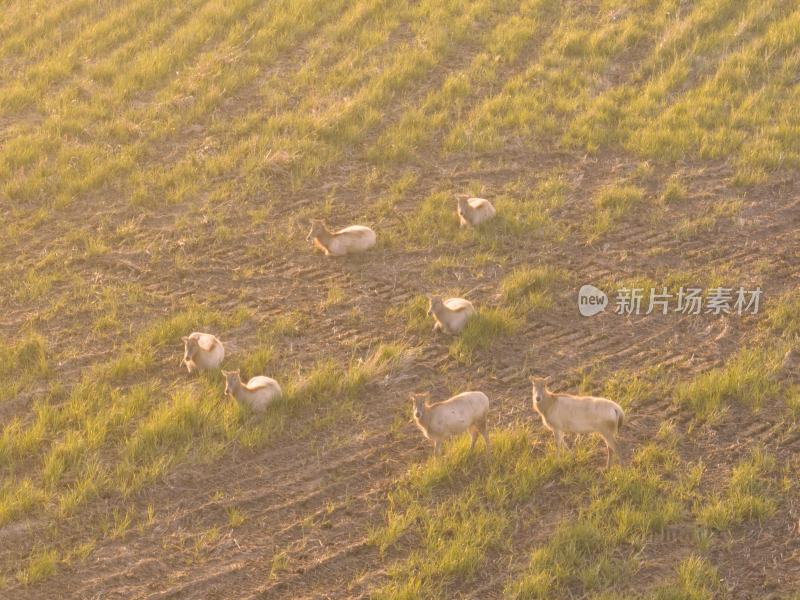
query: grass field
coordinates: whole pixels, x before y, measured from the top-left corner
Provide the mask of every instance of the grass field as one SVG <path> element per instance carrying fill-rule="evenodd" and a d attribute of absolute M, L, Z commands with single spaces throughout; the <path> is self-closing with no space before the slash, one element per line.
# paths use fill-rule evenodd
<path fill-rule="evenodd" d="M 789 0 L 527 0 L 313 1 L 8 0 L 0 13 L 0 564 L 1 598 L 574 598 L 613 599 L 800 598 L 800 10 Z M 551 376 L 553 389 L 607 396 L 625 407 L 624 465 L 603 470 L 605 447 L 595 436 L 570 437 L 571 452 L 561 455 L 531 408 L 528 374 Z M 471 388 L 490 396 L 492 455 L 454 439 L 439 459 L 411 422 L 410 393 L 428 391 L 439 400 Z M 275 377 L 287 393 L 261 417 L 225 398 L 219 372 L 190 376 L 180 366 L 183 334 L 211 331 L 226 344 L 225 368 Z M 758 314 L 614 314 L 614 289 L 740 288 L 764 290 Z M 378 231 L 378 246 L 367 254 L 327 259 L 305 241 L 309 218 L 324 218 L 335 228 L 360 222 Z M 458 339 L 433 334 L 424 294 L 468 297 L 480 312 Z M 487 197 L 498 216 L 478 229 L 458 228 L 456 194 Z M 593 318 L 579 316 L 576 291 L 587 282 L 609 292 L 610 308 Z"/>

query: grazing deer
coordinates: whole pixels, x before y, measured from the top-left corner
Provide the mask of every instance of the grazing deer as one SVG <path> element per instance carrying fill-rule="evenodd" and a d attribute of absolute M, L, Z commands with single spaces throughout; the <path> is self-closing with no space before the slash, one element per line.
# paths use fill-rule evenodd
<path fill-rule="evenodd" d="M 413 414 L 416 424 L 426 437 L 434 442 L 434 455 L 441 453 L 442 443 L 448 437 L 469 431 L 472 439 L 470 449 L 474 448 L 475 443 L 479 434 L 483 437 L 488 451 L 489 445 L 486 421 L 489 409 L 489 400 L 485 393 L 477 391 L 467 391 L 440 402 L 431 404 L 426 401 L 426 395 L 412 395 Z"/>
<path fill-rule="evenodd" d="M 610 466 L 612 453 L 621 464 L 622 461 L 616 436 L 624 421 L 624 412 L 617 403 L 605 398 L 553 393 L 546 388 L 547 379 L 531 376 L 530 380 L 532 384 L 533 406 L 534 410 L 539 413 L 545 426 L 552 431 L 555 437 L 557 453 L 564 444 L 563 437 L 565 433 L 599 433 L 606 443 L 608 452 L 606 467 Z"/>

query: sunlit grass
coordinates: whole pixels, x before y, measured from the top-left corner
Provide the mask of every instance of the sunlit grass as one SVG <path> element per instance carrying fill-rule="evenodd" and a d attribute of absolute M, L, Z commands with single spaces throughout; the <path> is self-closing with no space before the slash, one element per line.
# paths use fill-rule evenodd
<path fill-rule="evenodd" d="M 429 301 L 425 296 L 420 294 L 415 296 L 399 306 L 394 306 L 387 308 L 386 315 L 387 320 L 392 320 L 399 319 L 403 322 L 406 332 L 421 335 L 431 331 L 433 326 L 433 319 L 427 315 Z"/>
<path fill-rule="evenodd" d="M 674 393 L 676 401 L 690 410 L 695 417 L 702 421 L 713 421 L 721 417 L 728 405 L 735 403 L 746 406 L 756 412 L 765 400 L 776 397 L 781 389 L 781 385 L 772 375 L 777 369 L 782 355 L 777 350 L 760 347 L 744 348 L 728 360 L 724 366 L 697 375 L 693 380 L 680 384 Z"/>
<path fill-rule="evenodd" d="M 800 19 L 791 2 L 605 2 L 590 6 L 553 0 L 386 3 L 191 0 L 171 5 L 152 0 L 110 5 L 71 1 L 8 4 L 0 28 L 0 158 L 1 236 L 8 245 L 0 296 L 10 320 L 0 347 L 0 401 L 7 410 L 0 438 L 0 527 L 42 513 L 50 522 L 77 515 L 92 501 L 132 495 L 184 464 L 212 462 L 233 448 L 258 447 L 299 431 L 315 440 L 358 411 L 368 385 L 408 358 L 404 344 L 362 347 L 295 364 L 315 345 L 307 336 L 320 307 L 347 327 L 363 328 L 363 313 L 348 308 L 349 288 L 335 279 L 309 307 L 287 302 L 278 318 L 260 315 L 265 258 L 301 247 L 286 209 L 321 212 L 374 221 L 392 261 L 408 251 L 429 279 L 447 290 L 491 283 L 498 293 L 457 339 L 447 339 L 453 359 L 468 365 L 487 358 L 528 319 L 553 308 L 570 281 L 559 261 L 566 244 L 595 244 L 593 252 L 645 219 L 682 241 L 710 240 L 722 227 L 747 227 L 753 200 L 769 197 L 800 164 L 797 74 Z M 798 303 L 788 297 L 766 315 L 765 331 L 786 345 L 758 339 L 715 368 L 666 386 L 659 373 L 619 370 L 585 384 L 631 407 L 658 395 L 671 396 L 698 421 L 714 424 L 733 405 L 754 409 L 779 398 L 796 424 L 800 396 L 778 364 L 800 332 Z M 460 577 L 473 583 L 489 555 L 502 553 L 515 516 L 492 506 L 501 491 L 462 498 L 466 513 L 419 503 L 398 511 L 386 539 L 432 528 L 424 547 L 441 562 L 414 556 L 390 574 L 386 594 L 449 596 Z M 556 597 L 582 586 L 607 596 L 620 567 L 589 519 L 559 530 L 533 577 Z M 261 418 L 223 397 L 217 373 L 191 377 L 178 367 L 182 336 L 193 330 L 212 331 L 231 344 L 225 367 L 278 377 L 287 395 Z M 756 501 L 769 495 L 736 476 L 702 512 L 709 527 L 722 530 L 775 513 Z M 714 596 L 718 591 L 710 559 L 687 557 L 655 593 L 658 598 Z M 419 288 L 409 300 L 386 309 L 386 320 L 427 343 L 432 324 Z M 31 585 L 51 575 L 67 554 L 39 547 L 0 579 Z M 460 230 L 454 204 L 459 192 L 488 196 L 498 209 L 498 217 L 477 230 Z M 477 458 L 460 471 L 461 440 L 443 462 L 455 471 L 428 465 L 421 487 L 468 476 L 488 465 Z M 730 265 L 703 272 L 676 272 L 670 280 L 628 272 L 619 281 L 674 286 L 685 280 L 715 281 Z M 119 538 L 137 524 L 127 507 L 108 517 L 101 534 Z M 558 570 L 596 549 L 598 558 L 582 579 Z M 275 578 L 293 567 L 278 549 L 270 566 Z M 585 479 L 594 501 L 616 485 Z M 196 540 L 200 556 L 220 534 L 212 527 Z M 655 258 L 670 258 L 667 247 L 640 249 Z M 543 262 L 514 268 L 533 249 Z M 439 529 L 438 519 L 451 521 L 453 531 Z M 476 540 L 464 515 L 475 518 Z M 446 542 L 451 532 L 464 553 Z"/>
<path fill-rule="evenodd" d="M 660 200 L 666 204 L 676 204 L 686 199 L 687 195 L 687 191 L 684 184 L 676 177 L 671 177 L 666 183 L 660 194 Z"/>
<path fill-rule="evenodd" d="M 470 452 L 467 438 L 450 443 L 443 456 L 431 458 L 411 468 L 390 495 L 383 525 L 373 530 L 369 540 L 383 553 L 402 548 L 401 557 L 390 565 L 387 583 L 376 593 L 376 597 L 449 597 L 478 578 L 484 564 L 494 552 L 510 553 L 512 541 L 502 534 L 518 527 L 531 527 L 556 507 L 531 503 L 543 486 L 552 487 L 553 483 L 578 490 L 568 506 L 558 505 L 568 514 L 541 546 L 533 550 L 528 567 L 505 586 L 505 595 L 517 598 L 545 598 L 562 596 L 566 589 L 580 589 L 587 593 L 599 593 L 637 573 L 635 554 L 654 536 L 679 518 L 698 481 L 695 468 L 682 475 L 684 467 L 674 449 L 674 441 L 666 435 L 638 451 L 630 466 L 613 468 L 597 479 L 590 454 L 580 445 L 573 454 L 557 458 L 554 452 L 543 453 L 528 444 L 529 431 L 524 429 L 492 430 L 493 455 Z"/>
<path fill-rule="evenodd" d="M 469 452 L 467 438 L 453 442 L 442 457 L 432 458 L 423 464 L 411 468 L 389 497 L 385 525 L 372 531 L 370 541 L 383 552 L 398 545 L 412 549 L 407 556 L 390 567 L 388 583 L 375 594 L 379 598 L 426 597 L 450 597 L 453 590 L 477 580 L 490 552 L 504 546 L 514 509 L 526 501 L 535 490 L 557 475 L 563 467 L 552 458 L 534 454 L 528 444 L 525 430 L 492 432 L 493 454 Z"/>
<path fill-rule="evenodd" d="M 57 568 L 58 560 L 57 553 L 53 550 L 43 550 L 29 557 L 27 564 L 17 572 L 17 580 L 24 585 L 30 585 L 42 580 L 54 574 Z"/>
<path fill-rule="evenodd" d="M 692 239 L 703 234 L 713 231 L 720 223 L 733 218 L 739 213 L 742 207 L 742 200 L 729 200 L 727 201 L 720 201 L 699 211 L 691 217 L 688 217 L 679 222 L 676 228 L 676 235 L 683 239 Z"/>
<path fill-rule="evenodd" d="M 497 340 L 516 331 L 521 324 L 520 319 L 513 311 L 505 308 L 483 308 L 474 316 L 468 320 L 466 326 L 449 348 L 450 355 L 460 362 L 471 363 L 476 351 L 487 348 Z"/>
<path fill-rule="evenodd" d="M 698 519 L 705 526 L 718 530 L 725 530 L 750 520 L 761 521 L 771 516 L 777 510 L 777 486 L 774 477 L 776 470 L 775 457 L 756 449 L 750 456 L 736 465 L 723 492 L 710 500 L 699 510 Z"/>
<path fill-rule="evenodd" d="M 398 345 L 382 345 L 364 357 L 354 355 L 346 366 L 325 360 L 302 372 L 279 371 L 286 394 L 262 419 L 253 419 L 237 405 L 222 396 L 223 382 L 213 373 L 201 374 L 195 383 L 159 384 L 152 351 L 170 345 L 176 357 L 181 353 L 180 336 L 195 328 L 213 327 L 215 331 L 240 324 L 249 317 L 245 310 L 227 316 L 195 307 L 149 326 L 118 356 L 95 366 L 61 403 L 46 399 L 37 403 L 32 423 L 16 420 L 6 426 L 0 438 L 0 465 L 16 470 L 18 462 L 35 460 L 40 464 L 30 479 L 5 478 L 0 493 L 0 525 L 40 509 L 63 515 L 72 514 L 101 493 L 128 495 L 153 482 L 180 463 L 214 461 L 232 442 L 251 447 L 271 441 L 296 424 L 292 420 L 308 410 L 323 410 L 334 420 L 356 409 L 354 400 L 370 381 L 407 358 L 407 349 Z M 268 341 L 292 334 L 299 319 L 286 317 L 269 324 L 264 331 L 264 345 L 241 363 L 252 375 L 263 371 L 272 363 L 274 352 Z M 43 344 L 37 337 L 10 352 L 22 368 L 38 372 L 46 366 Z M 134 374 L 145 382 L 121 389 L 114 386 Z M 110 528 L 117 531 L 119 523 Z"/>
<path fill-rule="evenodd" d="M 12 397 L 25 385 L 38 378 L 46 378 L 50 368 L 47 358 L 47 340 L 42 336 L 31 332 L 13 345 L 6 342 L 0 346 L 0 400 Z"/>
<path fill-rule="evenodd" d="M 720 578 L 717 570 L 707 559 L 697 556 L 690 556 L 679 563 L 672 581 L 659 586 L 644 596 L 649 600 L 711 600 L 716 597 L 720 590 Z"/>
<path fill-rule="evenodd" d="M 681 466 L 673 448 L 652 443 L 639 449 L 630 465 L 610 469 L 591 489 L 587 503 L 571 518 L 564 519 L 544 544 L 532 551 L 529 566 L 520 577 L 506 586 L 506 593 L 509 597 L 530 599 L 555 597 L 565 594 L 567 589 L 578 590 L 585 594 L 594 594 L 615 588 L 634 577 L 639 566 L 633 555 L 646 544 L 648 537 L 661 531 L 680 517 L 687 494 L 696 481 L 675 482 L 668 473 L 678 475 Z"/>
<path fill-rule="evenodd" d="M 445 242 L 461 239 L 467 239 L 467 232 L 459 229 L 459 223 L 456 211 L 456 198 L 452 195 L 445 192 L 438 192 L 430 195 L 422 200 L 411 215 L 404 217 L 402 224 L 404 230 L 403 236 L 407 241 L 419 246 L 435 246 Z"/>
<path fill-rule="evenodd" d="M 767 316 L 767 326 L 771 332 L 788 340 L 795 339 L 800 335 L 800 295 L 793 291 L 787 294 L 783 297 L 778 299 L 770 305 Z"/>
<path fill-rule="evenodd" d="M 519 267 L 509 274 L 500 283 L 500 293 L 504 303 L 519 313 L 524 314 L 530 311 L 546 310 L 553 306 L 555 293 L 563 290 L 567 281 L 567 275 L 563 270 L 546 267 Z"/>
<path fill-rule="evenodd" d="M 625 217 L 630 215 L 636 211 L 644 201 L 644 193 L 642 189 L 629 185 L 618 186 L 614 185 L 605 187 L 596 194 L 593 199 L 594 212 L 589 218 L 585 225 L 586 234 L 589 241 L 594 241 L 612 229 L 615 224 Z"/>

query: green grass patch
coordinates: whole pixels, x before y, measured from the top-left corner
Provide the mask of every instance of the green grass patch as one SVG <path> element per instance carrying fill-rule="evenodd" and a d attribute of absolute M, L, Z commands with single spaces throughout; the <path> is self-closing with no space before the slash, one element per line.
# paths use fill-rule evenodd
<path fill-rule="evenodd" d="M 800 335 L 800 296 L 796 291 L 788 294 L 778 299 L 770 304 L 767 311 L 766 326 L 768 331 L 785 339 L 790 340 L 797 339 Z"/>
<path fill-rule="evenodd" d="M 278 576 L 289 569 L 290 560 L 288 554 L 284 549 L 275 553 L 272 557 L 270 564 L 269 579 L 272 580 L 277 579 Z"/>
<path fill-rule="evenodd" d="M 419 206 L 415 208 L 412 214 L 404 216 L 402 222 L 402 239 L 413 247 L 428 247 L 437 246 L 443 243 L 460 240 L 467 240 L 468 231 L 459 228 L 458 216 L 456 211 L 457 205 L 455 196 L 447 192 L 437 192 L 429 195 L 423 199 Z"/>
<path fill-rule="evenodd" d="M 687 198 L 687 191 L 685 187 L 678 177 L 672 176 L 667 181 L 659 197 L 661 202 L 668 205 L 673 204 L 677 204 L 683 201 Z"/>
<path fill-rule="evenodd" d="M 533 550 L 529 564 L 523 573 L 506 587 L 506 597 L 518 599 L 538 599 L 564 597 L 569 594 L 591 596 L 615 590 L 635 575 L 639 567 L 637 553 L 643 549 L 649 536 L 662 532 L 666 526 L 678 520 L 686 502 L 688 486 L 682 480 L 681 464 L 674 449 L 653 443 L 638 449 L 630 465 L 609 469 L 589 488 L 587 502 L 558 526 L 547 542 Z"/>
<path fill-rule="evenodd" d="M 328 287 L 326 296 L 321 303 L 321 308 L 328 308 L 342 304 L 346 299 L 346 295 L 344 289 L 336 283 L 331 283 Z"/>
<path fill-rule="evenodd" d="M 722 414 L 728 405 L 735 403 L 750 407 L 755 413 L 766 399 L 776 397 L 781 391 L 781 384 L 773 377 L 780 365 L 783 355 L 775 348 L 756 347 L 742 349 L 727 361 L 725 365 L 697 375 L 693 380 L 678 385 L 675 391 L 675 400 L 691 412 L 698 421 L 716 421 Z"/>
<path fill-rule="evenodd" d="M 793 421 L 796 425 L 800 419 L 800 385 L 791 385 L 786 391 L 786 404 Z"/>
<path fill-rule="evenodd" d="M 228 519 L 228 525 L 233 528 L 241 526 L 246 520 L 246 516 L 240 509 L 231 506 L 226 508 L 226 511 Z"/>
<path fill-rule="evenodd" d="M 574 592 L 589 596 L 615 590 L 639 569 L 636 557 L 650 539 L 678 519 L 693 496 L 699 479 L 695 468 L 686 468 L 676 453 L 673 436 L 665 435 L 639 449 L 629 465 L 598 473 L 586 445 L 580 443 L 573 451 L 558 458 L 554 452 L 542 452 L 528 441 L 532 433 L 524 427 L 490 431 L 492 454 L 470 449 L 468 435 L 448 442 L 444 454 L 411 467 L 389 495 L 384 523 L 371 531 L 370 541 L 383 554 L 394 552 L 400 557 L 389 565 L 387 582 L 372 594 L 377 598 L 449 598 L 476 585 L 488 560 L 503 560 L 516 552 L 510 532 L 538 526 L 544 518 L 552 519 L 553 506 L 536 500 L 541 489 L 559 486 L 568 503 L 558 503 L 568 515 L 532 554 L 529 565 L 505 587 L 506 598 L 558 598 Z"/>
<path fill-rule="evenodd" d="M 355 355 L 344 367 L 327 360 L 293 374 L 279 373 L 276 377 L 282 384 L 286 396 L 272 405 L 263 417 L 255 418 L 230 399 L 224 397 L 222 380 L 214 373 L 204 373 L 190 381 L 165 387 L 151 379 L 123 390 L 95 377 L 108 369 L 94 369 L 64 398 L 39 401 L 35 406 L 33 419 L 28 425 L 17 419 L 6 425 L 0 438 L 0 463 L 16 475 L 4 480 L 0 492 L 0 526 L 42 509 L 60 516 L 73 514 L 88 501 L 102 494 L 127 496 L 158 479 L 178 464 L 211 462 L 235 442 L 248 448 L 271 442 L 290 429 L 309 428 L 320 432 L 342 417 L 358 411 L 357 400 L 367 383 L 410 358 L 406 347 L 395 345 L 380 345 L 364 356 Z M 174 326 L 166 336 L 162 325 L 154 326 L 165 343 L 183 329 Z M 257 356 L 259 362 L 271 356 Z M 151 330 L 141 335 L 152 336 Z"/>
<path fill-rule="evenodd" d="M 525 314 L 531 311 L 547 310 L 553 306 L 556 292 L 564 288 L 567 281 L 567 275 L 564 270 L 545 266 L 535 267 L 518 267 L 500 281 L 500 293 L 504 304 L 519 314 Z"/>
<path fill-rule="evenodd" d="M 249 378 L 259 375 L 267 375 L 269 366 L 273 363 L 276 357 L 276 353 L 273 347 L 263 345 L 263 343 L 257 347 L 249 351 L 245 358 L 239 363 L 237 368 L 241 370 L 243 378 L 245 377 Z"/>
<path fill-rule="evenodd" d="M 721 580 L 717 569 L 705 558 L 698 556 L 691 556 L 681 561 L 676 570 L 676 574 L 673 580 L 659 586 L 644 596 L 647 600 L 712 600 L 719 597 Z"/>
<path fill-rule="evenodd" d="M 777 469 L 774 457 L 760 450 L 756 449 L 745 459 L 735 466 L 724 491 L 711 499 L 699 509 L 698 521 L 706 527 L 722 531 L 751 520 L 761 521 L 773 515 L 777 509 L 778 486 L 775 480 Z"/>
<path fill-rule="evenodd" d="M 41 505 L 47 498 L 46 492 L 27 478 L 20 480 L 5 478 L 0 489 L 0 526 L 19 519 L 36 507 Z"/>
<path fill-rule="evenodd" d="M 742 205 L 742 200 L 723 200 L 702 208 L 696 215 L 682 219 L 675 227 L 675 234 L 681 239 L 687 240 L 711 232 L 717 227 L 720 222 L 734 218 L 741 211 Z"/>
<path fill-rule="evenodd" d="M 553 456 L 536 453 L 529 444 L 527 430 L 517 429 L 490 432 L 493 447 L 491 456 L 479 448 L 470 452 L 468 435 L 449 443 L 444 454 L 412 467 L 389 495 L 385 524 L 371 531 L 370 540 L 382 552 L 401 546 L 404 557 L 389 566 L 387 583 L 372 594 L 376 598 L 451 598 L 457 590 L 469 588 L 477 583 L 490 555 L 507 547 L 507 538 L 518 510 L 541 486 L 574 467 L 573 463 L 555 461 Z"/>
<path fill-rule="evenodd" d="M 387 309 L 386 314 L 387 320 L 394 320 L 398 319 L 402 321 L 406 332 L 421 335 L 431 332 L 433 325 L 433 319 L 427 315 L 429 303 L 428 299 L 423 295 L 417 295 L 399 306 L 391 306 Z"/>
<path fill-rule="evenodd" d="M 599 395 L 613 400 L 621 405 L 626 410 L 649 398 L 668 395 L 670 388 L 663 367 L 656 366 L 634 370 L 616 369 L 611 372 L 606 372 L 599 364 L 589 371 L 584 373 L 578 386 L 579 393 L 589 395 Z"/>
<path fill-rule="evenodd" d="M 23 389 L 37 379 L 46 379 L 50 371 L 47 355 L 47 346 L 45 338 L 35 333 L 31 333 L 11 345 L 6 343 L 0 347 L 0 401 L 13 397 Z"/>
<path fill-rule="evenodd" d="M 58 556 L 55 550 L 48 549 L 36 552 L 29 557 L 26 565 L 17 572 L 17 580 L 23 585 L 27 586 L 41 581 L 55 574 L 57 569 L 58 561 Z"/>
<path fill-rule="evenodd" d="M 475 352 L 487 348 L 499 338 L 512 334 L 521 326 L 520 318 L 512 310 L 505 308 L 484 308 L 468 320 L 466 326 L 456 340 L 451 343 L 449 349 L 450 355 L 460 362 L 467 363 L 472 362 Z"/>
<path fill-rule="evenodd" d="M 303 329 L 308 323 L 308 318 L 298 311 L 289 311 L 274 319 L 269 325 L 268 330 L 270 335 L 281 337 L 293 337 L 298 336 L 303 333 Z"/>
<path fill-rule="evenodd" d="M 316 433 L 329 427 L 343 417 L 352 416 L 360 411 L 357 401 L 365 386 L 371 381 L 410 360 L 414 353 L 403 345 L 387 344 L 376 347 L 365 357 L 353 356 L 344 370 L 328 359 L 321 361 L 309 369 L 295 374 L 283 382 L 284 395 L 269 406 L 264 416 L 257 420 L 245 420 L 246 415 L 239 410 L 237 431 L 234 437 L 238 442 L 248 447 L 261 445 L 286 432 Z M 299 418 L 309 412 L 314 413 L 311 421 Z"/>
<path fill-rule="evenodd" d="M 182 345 L 181 337 L 195 331 L 222 330 L 238 326 L 252 317 L 249 311 L 243 306 L 229 314 L 225 314 L 197 305 L 190 305 L 172 317 L 155 323 L 149 327 L 137 337 L 137 347 L 158 347 L 166 345 Z M 221 332 L 218 337 L 224 338 Z"/>
<path fill-rule="evenodd" d="M 641 206 L 645 199 L 644 192 L 641 188 L 631 185 L 609 185 L 599 191 L 592 200 L 594 211 L 591 217 L 584 224 L 584 231 L 589 242 L 595 241 L 608 232 L 621 220 L 635 211 L 637 207 Z"/>
<path fill-rule="evenodd" d="M 508 187 L 509 191 L 491 199 L 497 213 L 495 217 L 475 229 L 475 236 L 481 246 L 489 250 L 497 250 L 501 248 L 506 251 L 513 251 L 513 247 L 521 241 L 536 240 L 559 240 L 564 233 L 550 213 L 563 205 L 568 186 L 565 180 L 557 174 L 542 179 L 531 189 L 524 188 L 518 181 Z"/>

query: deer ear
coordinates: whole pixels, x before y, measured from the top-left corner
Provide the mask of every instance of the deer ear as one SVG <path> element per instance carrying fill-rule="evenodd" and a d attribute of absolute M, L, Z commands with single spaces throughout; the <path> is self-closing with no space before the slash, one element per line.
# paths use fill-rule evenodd
<path fill-rule="evenodd" d="M 181 338 L 183 342 L 188 342 L 190 338 L 186 336 L 184 336 Z"/>

